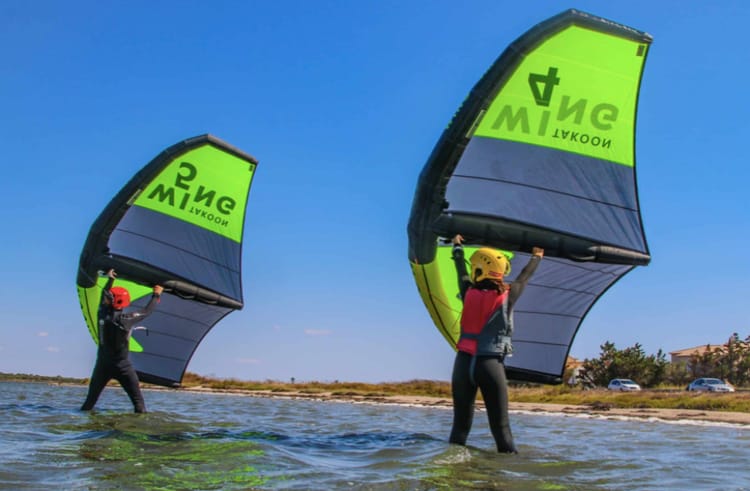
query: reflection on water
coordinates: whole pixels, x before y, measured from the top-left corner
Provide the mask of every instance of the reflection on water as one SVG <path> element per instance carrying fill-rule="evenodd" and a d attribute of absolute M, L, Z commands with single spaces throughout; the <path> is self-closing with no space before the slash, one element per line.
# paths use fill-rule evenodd
<path fill-rule="evenodd" d="M 750 428 L 676 425 L 652 421 L 606 421 L 556 415 L 512 414 L 519 455 L 499 455 L 493 451 L 494 445 L 483 415 L 478 415 L 467 448 L 446 444 L 452 413 L 446 408 L 423 408 L 259 398 L 220 394 L 200 394 L 177 391 L 146 391 L 147 403 L 154 412 L 143 415 L 132 414 L 127 396 L 119 389 L 106 389 L 94 413 L 77 412 L 86 388 L 2 382 L 0 460 L 0 488 L 9 489 L 200 489 L 396 489 L 400 490 L 457 489 L 540 490 L 617 489 L 750 489 L 745 467 L 750 455 Z M 712 468 L 712 473 L 696 473 L 696 465 Z"/>

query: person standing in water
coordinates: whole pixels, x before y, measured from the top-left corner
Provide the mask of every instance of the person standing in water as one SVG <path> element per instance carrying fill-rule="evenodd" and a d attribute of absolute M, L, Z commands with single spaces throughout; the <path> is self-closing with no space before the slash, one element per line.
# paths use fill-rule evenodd
<path fill-rule="evenodd" d="M 111 268 L 107 274 L 109 278 L 103 290 L 98 313 L 98 327 L 99 339 L 96 363 L 90 380 L 87 397 L 81 408 L 84 411 L 92 410 L 106 384 L 113 378 L 119 382 L 130 398 L 136 413 L 146 413 L 146 408 L 136 372 L 129 358 L 129 339 L 134 325 L 152 313 L 160 299 L 163 288 L 158 285 L 154 286 L 152 298 L 145 309 L 132 309 L 125 312 L 124 310 L 130 303 L 130 295 L 127 289 L 120 287 L 112 287 L 116 274 Z"/>
<path fill-rule="evenodd" d="M 532 257 L 514 282 L 509 285 L 503 281 L 505 276 L 510 273 L 510 261 L 503 253 L 490 248 L 480 248 L 470 257 L 471 275 L 467 274 L 461 235 L 453 237 L 453 257 L 459 281 L 460 296 L 464 304 L 460 322 L 461 332 L 457 345 L 457 351 L 452 374 L 453 422 L 449 442 L 465 446 L 472 425 L 477 389 L 481 390 L 490 426 L 499 453 L 517 453 L 510 427 L 508 411 L 508 391 L 504 360 L 512 351 L 511 338 L 513 327 L 513 307 L 542 259 L 545 250 L 537 247 L 532 248 Z"/>

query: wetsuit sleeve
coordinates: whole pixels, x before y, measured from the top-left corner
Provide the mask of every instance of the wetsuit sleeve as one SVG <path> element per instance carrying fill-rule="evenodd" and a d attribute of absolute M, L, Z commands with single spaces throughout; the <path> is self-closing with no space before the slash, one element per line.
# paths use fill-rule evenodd
<path fill-rule="evenodd" d="M 141 320 L 150 315 L 155 309 L 160 300 L 160 295 L 153 294 L 150 301 L 144 309 L 132 311 L 122 315 L 121 319 L 123 324 L 129 327 L 136 322 Z"/>
<path fill-rule="evenodd" d="M 459 244 L 454 244 L 452 251 L 452 255 L 456 269 L 459 289 L 461 299 L 463 300 L 467 290 L 472 285 L 469 274 L 467 272 L 463 247 Z"/>
<path fill-rule="evenodd" d="M 100 305 L 104 304 L 105 298 L 109 300 L 110 304 L 112 303 L 114 298 L 111 292 L 111 289 L 113 285 L 114 279 L 110 277 L 107 282 L 103 290 L 102 291 L 102 295 L 100 301 Z"/>
<path fill-rule="evenodd" d="M 512 307 L 516 301 L 520 296 L 525 288 L 527 283 L 536 270 L 542 258 L 538 256 L 532 256 L 529 261 L 521 272 L 511 285 L 509 296 L 509 307 Z"/>

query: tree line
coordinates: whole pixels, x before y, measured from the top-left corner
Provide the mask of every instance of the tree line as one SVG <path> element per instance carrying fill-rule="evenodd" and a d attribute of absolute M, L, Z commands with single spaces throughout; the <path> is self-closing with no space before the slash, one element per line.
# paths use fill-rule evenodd
<path fill-rule="evenodd" d="M 686 363 L 670 363 L 660 348 L 656 354 L 647 355 L 639 343 L 621 350 L 617 350 L 614 343 L 608 341 L 600 346 L 601 352 L 598 359 L 585 359 L 578 375 L 578 381 L 586 386 L 605 386 L 614 378 L 630 378 L 646 388 L 665 385 L 676 386 L 687 385 L 690 381 L 700 377 L 710 377 L 723 379 L 736 386 L 750 386 L 750 335 L 742 340 L 737 333 L 733 333 L 726 344 L 708 349 L 701 353 L 694 353 Z"/>

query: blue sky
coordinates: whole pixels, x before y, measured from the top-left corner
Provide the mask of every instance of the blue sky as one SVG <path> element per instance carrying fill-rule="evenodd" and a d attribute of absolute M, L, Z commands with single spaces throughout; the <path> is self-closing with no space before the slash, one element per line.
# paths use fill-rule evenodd
<path fill-rule="evenodd" d="M 725 341 L 732 332 L 750 335 L 747 309 L 750 226 L 746 201 L 749 177 L 747 153 L 750 64 L 747 37 L 750 2 L 584 1 L 571 4 L 549 1 L 250 1 L 74 2 L 9 0 L 0 3 L 0 139 L 3 151 L 0 216 L 4 232 L 0 247 L 0 371 L 86 377 L 94 364 L 95 348 L 82 319 L 75 288 L 78 257 L 92 220 L 131 176 L 169 144 L 209 132 L 255 156 L 260 162 L 249 200 L 243 261 L 245 309 L 229 316 L 207 335 L 187 369 L 199 374 L 253 380 L 387 381 L 450 378 L 453 352 L 433 325 L 418 294 L 408 265 L 406 226 L 418 174 L 440 134 L 472 86 L 508 44 L 537 23 L 571 6 L 648 32 L 654 36 L 641 87 L 636 153 L 642 213 L 653 262 L 625 277 L 600 299 L 585 319 L 570 353 L 579 358 L 598 357 L 600 345 L 609 339 L 621 349 L 640 342 L 648 354 Z"/>

